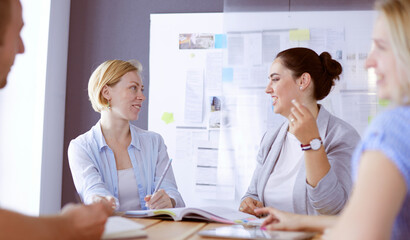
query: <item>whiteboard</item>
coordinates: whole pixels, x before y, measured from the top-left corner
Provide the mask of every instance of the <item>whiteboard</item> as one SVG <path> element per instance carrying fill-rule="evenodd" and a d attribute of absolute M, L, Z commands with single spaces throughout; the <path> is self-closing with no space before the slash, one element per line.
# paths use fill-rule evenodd
<path fill-rule="evenodd" d="M 364 68 L 364 61 L 370 48 L 372 25 L 377 13 L 373 11 L 353 11 L 333 12 L 278 12 L 232 13 L 170 14 L 151 14 L 150 61 L 150 96 L 148 116 L 148 129 L 162 135 L 168 148 L 168 153 L 173 160 L 173 167 L 179 190 L 188 206 L 220 205 L 237 209 L 240 200 L 247 188 L 255 166 L 255 161 L 261 136 L 269 128 L 281 123 L 283 117 L 273 114 L 269 96 L 264 93 L 270 63 L 278 51 L 291 47 L 301 46 L 308 47 L 320 52 L 325 50 L 340 57 L 344 70 L 341 80 L 331 94 L 321 102 L 332 112 L 352 124 L 360 134 L 380 108 L 375 92 L 374 80 Z M 211 37 L 215 45 L 207 46 Z M 266 51 L 271 47 L 277 49 L 270 51 Z M 297 34 L 291 38 L 291 32 Z M 308 32 L 309 39 L 305 40 Z"/>

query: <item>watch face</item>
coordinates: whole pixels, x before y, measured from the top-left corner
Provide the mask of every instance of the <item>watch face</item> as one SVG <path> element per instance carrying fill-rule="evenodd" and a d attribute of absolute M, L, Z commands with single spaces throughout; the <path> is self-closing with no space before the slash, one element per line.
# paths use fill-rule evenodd
<path fill-rule="evenodd" d="M 312 151 L 313 150 L 318 150 L 320 148 L 321 144 L 321 140 L 319 139 L 313 139 L 310 143 Z"/>

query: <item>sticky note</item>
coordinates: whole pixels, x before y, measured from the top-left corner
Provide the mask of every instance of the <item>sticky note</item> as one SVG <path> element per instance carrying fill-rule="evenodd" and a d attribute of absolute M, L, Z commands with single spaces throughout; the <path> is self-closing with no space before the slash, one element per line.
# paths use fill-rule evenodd
<path fill-rule="evenodd" d="M 387 107 L 389 104 L 389 100 L 383 99 L 379 99 L 379 104 L 380 106 Z"/>
<path fill-rule="evenodd" d="M 227 39 L 226 34 L 215 34 L 215 48 L 218 49 L 222 49 L 227 48 Z"/>
<path fill-rule="evenodd" d="M 161 118 L 161 120 L 162 120 L 167 124 L 174 122 L 174 118 L 173 113 L 165 112 L 164 112 Z"/>
<path fill-rule="evenodd" d="M 298 29 L 296 30 L 290 30 L 289 33 L 289 40 L 292 41 L 306 41 L 310 40 L 310 33 L 309 29 Z"/>
<path fill-rule="evenodd" d="M 233 80 L 233 68 L 223 68 L 222 71 L 222 81 L 225 82 L 232 82 Z"/>
<path fill-rule="evenodd" d="M 368 124 L 370 124 L 374 117 L 375 116 L 370 116 L 372 115 L 368 116 Z"/>

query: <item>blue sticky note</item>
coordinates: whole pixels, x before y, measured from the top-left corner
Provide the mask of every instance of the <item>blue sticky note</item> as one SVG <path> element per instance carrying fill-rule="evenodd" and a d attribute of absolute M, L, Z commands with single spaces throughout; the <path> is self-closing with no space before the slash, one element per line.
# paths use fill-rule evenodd
<path fill-rule="evenodd" d="M 222 82 L 232 82 L 233 80 L 233 68 L 223 68 L 222 71 Z"/>
<path fill-rule="evenodd" d="M 222 49 L 227 48 L 227 39 L 226 34 L 215 34 L 215 48 L 218 49 Z"/>

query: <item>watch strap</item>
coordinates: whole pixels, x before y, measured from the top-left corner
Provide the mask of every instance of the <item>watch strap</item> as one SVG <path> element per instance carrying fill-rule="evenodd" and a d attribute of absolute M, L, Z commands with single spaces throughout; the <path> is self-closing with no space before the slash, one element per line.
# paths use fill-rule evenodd
<path fill-rule="evenodd" d="M 301 144 L 301 150 L 304 151 L 310 150 L 312 149 L 311 144 L 311 143 L 307 144 Z M 322 140 L 319 136 L 319 138 L 315 138 L 310 141 L 310 142 L 316 139 L 318 139 L 320 142 L 320 144 L 323 144 Z"/>

